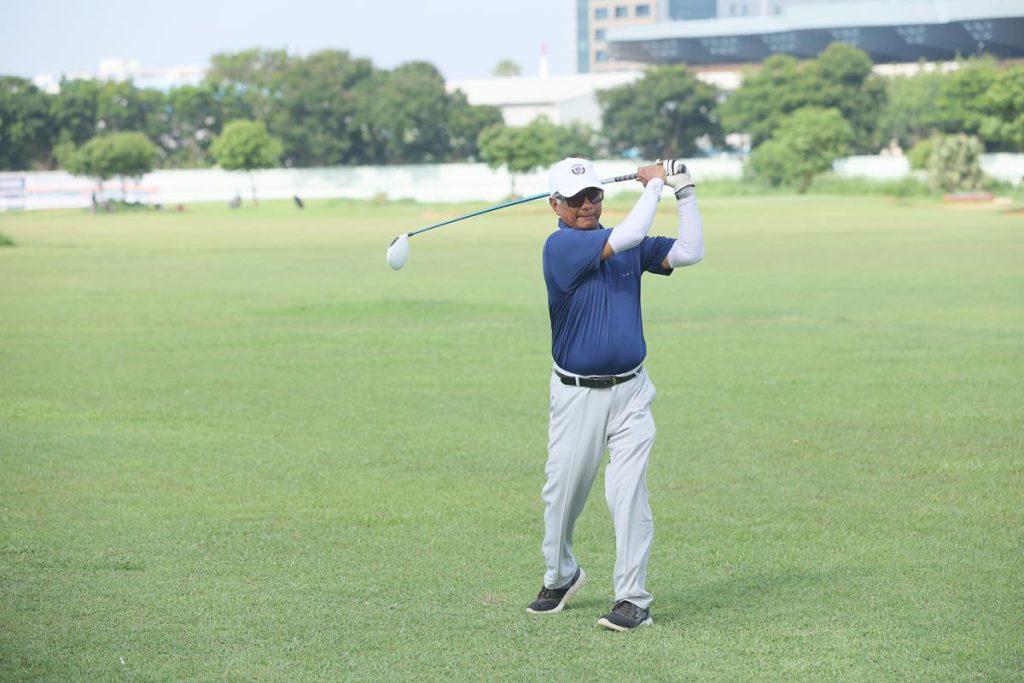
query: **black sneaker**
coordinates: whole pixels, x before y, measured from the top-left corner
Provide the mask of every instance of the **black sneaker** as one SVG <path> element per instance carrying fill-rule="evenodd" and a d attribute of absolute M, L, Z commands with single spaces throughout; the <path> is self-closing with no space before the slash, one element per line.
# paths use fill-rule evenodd
<path fill-rule="evenodd" d="M 564 587 L 558 589 L 542 588 L 537 597 L 527 608 L 528 612 L 537 614 L 542 613 L 555 613 L 561 611 L 569 600 L 573 598 L 581 589 L 586 579 L 586 574 L 579 566 L 577 571 L 570 583 Z"/>
<path fill-rule="evenodd" d="M 641 626 L 654 624 L 648 609 L 641 608 L 630 602 L 624 600 L 616 603 L 613 610 L 600 618 L 598 625 L 606 629 L 622 632 L 631 630 Z"/>

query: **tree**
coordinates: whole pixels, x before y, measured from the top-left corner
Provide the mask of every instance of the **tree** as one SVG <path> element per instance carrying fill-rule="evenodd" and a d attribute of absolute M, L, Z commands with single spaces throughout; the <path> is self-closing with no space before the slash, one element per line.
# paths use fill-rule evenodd
<path fill-rule="evenodd" d="M 699 81 L 683 64 L 651 68 L 639 81 L 596 93 L 602 109 L 604 135 L 609 141 L 609 150 L 619 155 L 637 147 L 643 156 L 650 158 L 666 158 L 692 155 L 697 152 L 697 140 L 703 136 L 720 137 L 720 130 L 714 115 L 717 93 L 714 87 Z"/>
<path fill-rule="evenodd" d="M 887 101 L 879 116 L 878 128 L 880 141 L 884 142 L 896 140 L 903 149 L 910 149 L 931 137 L 935 130 L 934 124 L 928 120 L 937 100 L 943 75 L 937 72 L 921 72 L 911 76 L 897 76 L 886 79 Z"/>
<path fill-rule="evenodd" d="M 375 154 L 374 163 L 426 163 L 442 161 L 449 155 L 448 106 L 449 97 L 445 91 L 444 78 L 435 67 L 425 62 L 410 62 L 379 76 L 372 92 L 367 94 L 372 122 L 367 127 Z"/>
<path fill-rule="evenodd" d="M 993 59 L 973 59 L 962 62 L 959 69 L 943 75 L 937 95 L 930 108 L 925 112 L 924 123 L 942 133 L 976 135 L 980 134 L 985 114 L 985 95 L 995 84 L 998 74 L 998 68 Z"/>
<path fill-rule="evenodd" d="M 885 81 L 873 75 L 873 64 L 866 52 L 846 43 L 836 42 L 831 44 L 814 60 L 809 63 L 810 78 L 814 86 L 809 104 L 816 107 L 837 109 L 851 126 L 852 134 L 849 143 L 857 152 L 874 152 L 889 141 L 879 141 L 877 137 L 878 121 L 886 101 Z"/>
<path fill-rule="evenodd" d="M 22 170 L 30 168 L 34 164 L 45 164 L 51 147 L 56 137 L 47 96 L 28 80 L 10 76 L 0 76 L 0 169 L 11 170 Z"/>
<path fill-rule="evenodd" d="M 103 84 L 97 80 L 81 80 L 61 80 L 59 93 L 51 99 L 51 111 L 58 134 L 65 141 L 77 146 L 83 144 L 97 133 L 97 105 L 99 94 Z"/>
<path fill-rule="evenodd" d="M 82 175 L 96 178 L 101 187 L 105 181 L 116 176 L 120 177 L 122 182 L 122 199 L 126 197 L 125 178 L 139 178 L 153 169 L 158 157 L 158 149 L 142 132 L 126 132 L 106 135 L 93 138 L 75 152 L 67 155 L 63 155 L 61 160 L 67 171 L 75 175 Z"/>
<path fill-rule="evenodd" d="M 284 160 L 286 164 L 300 166 L 322 166 L 367 162 L 366 143 L 360 128 L 362 113 L 375 94 L 360 87 L 369 82 L 377 72 L 369 60 L 352 58 L 347 51 L 323 50 L 302 58 L 293 58 L 279 79 L 282 96 L 282 116 L 274 119 L 271 132 L 280 138 L 284 146 Z"/>
<path fill-rule="evenodd" d="M 283 149 L 280 141 L 269 135 L 265 125 L 259 121 L 236 120 L 225 125 L 222 134 L 214 139 L 210 149 L 212 155 L 224 170 L 245 170 L 249 176 L 254 204 L 258 205 L 253 170 L 276 166 Z"/>
<path fill-rule="evenodd" d="M 754 177 L 775 185 L 799 182 L 798 192 L 805 193 L 809 187 L 815 174 L 830 169 L 835 159 L 842 157 L 847 151 L 853 129 L 838 110 L 808 107 L 797 111 L 783 120 L 771 139 L 752 153 L 748 163 L 748 173 Z"/>
<path fill-rule="evenodd" d="M 855 136 L 849 141 L 856 150 L 869 151 L 878 147 L 877 130 L 879 112 L 883 109 L 886 95 L 884 81 L 872 75 L 872 63 L 865 52 L 846 44 L 833 42 L 817 59 L 800 62 L 785 55 L 774 55 L 765 61 L 760 71 L 748 72 L 740 88 L 721 105 L 720 113 L 724 131 L 750 134 L 752 148 L 769 139 L 785 117 L 801 108 L 812 106 L 837 109 L 850 124 Z"/>
<path fill-rule="evenodd" d="M 579 122 L 575 122 L 565 125 L 555 125 L 553 131 L 555 142 L 555 160 L 570 157 L 581 157 L 591 159 L 597 155 L 599 150 L 598 135 L 589 125 Z"/>
<path fill-rule="evenodd" d="M 122 186 L 122 199 L 126 197 L 125 178 L 138 178 L 153 170 L 159 155 L 158 149 L 149 139 L 146 135 L 140 132 L 126 132 L 102 137 L 111 148 L 109 155 L 110 169 L 114 175 L 121 178 Z"/>
<path fill-rule="evenodd" d="M 983 113 L 981 131 L 987 141 L 1018 152 L 1024 151 L 1024 66 L 1017 65 L 1009 67 L 1000 73 L 985 94 L 982 101 Z"/>
<path fill-rule="evenodd" d="M 495 66 L 492 71 L 492 75 L 496 77 L 511 77 L 520 76 L 522 72 L 521 68 L 519 64 L 509 59 L 501 59 Z"/>
<path fill-rule="evenodd" d="M 268 50 L 256 48 L 235 53 L 220 53 L 213 56 L 205 81 L 223 95 L 231 95 L 235 101 L 235 114 L 243 113 L 254 120 L 273 121 L 281 111 L 284 94 L 284 82 L 294 60 L 283 50 Z"/>
<path fill-rule="evenodd" d="M 799 62 L 791 56 L 778 54 L 766 59 L 759 70 L 746 71 L 740 87 L 731 94 L 719 108 L 722 128 L 727 132 L 745 133 L 750 136 L 751 146 L 755 148 L 770 138 L 783 118 L 800 108 L 809 104 L 813 87 L 806 73 L 799 69 Z"/>
<path fill-rule="evenodd" d="M 557 160 L 556 143 L 553 126 L 545 119 L 539 119 L 524 127 L 510 127 L 502 125 L 493 126 L 482 131 L 479 141 L 480 152 L 485 162 L 492 168 L 506 167 L 511 177 L 510 196 L 515 194 L 515 174 L 527 173 L 549 165 Z"/>
<path fill-rule="evenodd" d="M 167 96 L 170 109 L 170 129 L 164 146 L 167 150 L 169 166 L 200 167 L 209 165 L 210 161 L 209 147 L 215 135 L 220 133 L 223 123 L 223 113 L 217 92 L 213 86 L 207 83 L 196 85 L 185 85 L 170 90 Z"/>
<path fill-rule="evenodd" d="M 448 161 L 476 160 L 480 153 L 477 143 L 481 132 L 488 127 L 504 123 L 500 108 L 483 105 L 471 105 L 462 91 L 457 90 L 449 95 L 447 109 Z"/>

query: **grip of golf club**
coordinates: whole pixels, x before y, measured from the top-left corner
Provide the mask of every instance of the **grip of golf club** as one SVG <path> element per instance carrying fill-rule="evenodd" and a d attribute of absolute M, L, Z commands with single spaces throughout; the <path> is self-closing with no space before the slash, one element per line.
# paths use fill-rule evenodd
<path fill-rule="evenodd" d="M 635 179 L 639 176 L 635 173 L 633 173 L 602 180 L 603 184 L 617 183 Z"/>

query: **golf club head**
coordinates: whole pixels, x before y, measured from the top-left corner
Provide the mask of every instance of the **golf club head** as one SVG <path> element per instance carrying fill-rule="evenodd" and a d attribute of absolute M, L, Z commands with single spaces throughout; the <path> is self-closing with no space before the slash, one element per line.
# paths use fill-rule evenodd
<path fill-rule="evenodd" d="M 408 239 L 408 234 L 403 234 L 398 236 L 392 241 L 387 250 L 386 256 L 387 262 L 392 269 L 397 271 L 403 267 L 407 261 L 409 252 Z"/>

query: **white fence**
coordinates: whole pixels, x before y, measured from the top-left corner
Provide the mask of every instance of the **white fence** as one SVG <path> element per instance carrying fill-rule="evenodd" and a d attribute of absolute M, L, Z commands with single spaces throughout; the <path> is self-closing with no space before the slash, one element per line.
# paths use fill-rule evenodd
<path fill-rule="evenodd" d="M 506 172 L 493 170 L 482 164 L 445 164 L 383 167 L 347 167 L 267 170 L 253 173 L 258 198 L 370 198 L 411 199 L 422 202 L 482 201 L 497 202 L 507 198 L 512 182 Z M 250 195 L 250 180 L 246 173 L 215 169 L 159 171 L 145 175 L 140 181 L 128 180 L 123 189 L 127 201 L 169 205 L 197 202 L 228 202 L 238 194 L 247 202 Z M 94 182 L 62 172 L 32 172 L 28 173 L 0 173 L 0 185 L 6 189 L 0 196 L 0 209 L 84 208 L 90 206 L 95 192 L 97 201 L 122 197 L 122 184 L 117 180 L 107 182 L 101 190 Z M 909 175 L 910 169 L 906 157 L 857 156 L 837 161 L 834 169 L 841 176 L 893 179 Z M 738 158 L 695 158 L 690 164 L 697 180 L 734 179 L 742 176 L 742 163 Z M 982 168 L 990 175 L 1017 185 L 1024 175 L 1024 155 L 994 154 L 983 156 Z M 537 172 L 516 177 L 515 189 L 520 195 L 546 191 L 546 172 Z M 625 160 L 596 161 L 602 176 L 609 177 L 634 172 L 638 162 Z M 628 183 L 608 187 L 609 194 L 629 188 Z M 12 188 L 23 188 L 22 193 L 12 192 Z"/>

